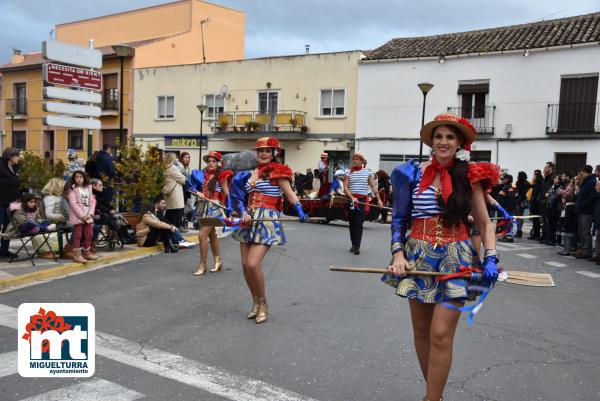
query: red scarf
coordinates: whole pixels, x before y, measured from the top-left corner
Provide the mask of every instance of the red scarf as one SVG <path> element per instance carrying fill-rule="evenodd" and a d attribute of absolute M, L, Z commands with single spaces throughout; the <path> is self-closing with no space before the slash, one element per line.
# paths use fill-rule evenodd
<path fill-rule="evenodd" d="M 363 166 L 354 166 L 351 168 L 351 172 L 354 172 L 359 171 L 363 169 Z"/>
<path fill-rule="evenodd" d="M 437 174 L 440 173 L 440 177 L 442 193 L 442 198 L 446 204 L 452 192 L 452 180 L 450 175 L 448 169 L 454 166 L 454 159 L 453 159 L 445 165 L 441 165 L 435 157 L 434 157 L 428 167 L 426 168 L 420 181 L 418 193 L 421 193 L 432 184 Z"/>

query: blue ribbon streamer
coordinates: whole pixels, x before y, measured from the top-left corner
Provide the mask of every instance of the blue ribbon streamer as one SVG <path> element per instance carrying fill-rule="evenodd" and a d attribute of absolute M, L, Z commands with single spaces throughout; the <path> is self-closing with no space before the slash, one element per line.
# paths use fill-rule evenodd
<path fill-rule="evenodd" d="M 442 302 L 442 305 L 449 309 L 454 310 L 461 312 L 469 312 L 467 319 L 468 325 L 472 325 L 474 322 L 475 315 L 479 312 L 485 300 L 493 288 L 493 283 L 489 286 L 471 286 L 469 290 L 474 290 L 481 291 L 478 301 L 473 305 L 458 307 L 448 302 Z M 477 273 L 473 273 L 473 279 L 475 279 Z"/>

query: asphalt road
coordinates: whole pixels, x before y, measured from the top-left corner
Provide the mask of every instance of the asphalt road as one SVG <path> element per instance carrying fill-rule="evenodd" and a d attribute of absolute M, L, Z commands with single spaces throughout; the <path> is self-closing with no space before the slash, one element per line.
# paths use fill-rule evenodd
<path fill-rule="evenodd" d="M 389 260 L 389 225 L 366 223 L 361 256 L 350 254 L 347 226 L 336 223 L 325 225 L 289 223 L 285 225 L 289 244 L 271 250 L 264 265 L 270 309 L 269 321 L 262 326 L 244 318 L 250 307 L 250 297 L 242 277 L 238 244 L 230 238 L 223 240 L 225 271 L 199 278 L 191 276 L 198 262 L 197 249 L 134 261 L 0 295 L 0 313 L 9 324 L 0 325 L 0 382 L 0 400 L 47 399 L 244 400 L 421 400 L 425 388 L 414 351 L 407 302 L 396 295 L 374 275 L 328 272 L 329 265 L 384 267 Z M 499 283 L 470 327 L 462 317 L 457 334 L 453 365 L 444 400 L 503 400 L 600 400 L 600 265 L 558 256 L 555 249 L 525 240 L 498 246 L 506 269 L 551 273 L 558 286 L 554 288 L 535 288 Z M 17 347 L 17 333 L 10 323 L 15 308 L 25 302 L 89 302 L 95 306 L 100 349 L 96 357 L 96 373 L 92 379 L 33 379 L 20 377 L 11 363 Z"/>

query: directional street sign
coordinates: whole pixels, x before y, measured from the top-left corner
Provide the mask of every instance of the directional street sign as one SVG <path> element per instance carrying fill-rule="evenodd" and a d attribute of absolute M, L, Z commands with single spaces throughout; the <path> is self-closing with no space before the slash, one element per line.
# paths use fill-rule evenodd
<path fill-rule="evenodd" d="M 51 40 L 42 42 L 42 49 L 43 57 L 47 60 L 80 66 L 99 69 L 102 67 L 102 53 L 98 50 L 68 44 Z"/>
<path fill-rule="evenodd" d="M 87 89 L 100 91 L 102 88 L 102 76 L 101 72 L 69 66 L 49 63 L 43 65 L 43 71 L 44 81 L 50 84 L 62 85 L 74 87 L 82 89 Z"/>
<path fill-rule="evenodd" d="M 94 119 L 72 117 L 60 115 L 49 115 L 45 117 L 44 116 L 43 121 L 44 125 L 70 128 L 91 129 L 101 129 L 101 124 L 100 120 Z"/>
<path fill-rule="evenodd" d="M 102 101 L 102 96 L 98 93 L 79 91 L 65 88 L 53 87 L 43 87 L 43 94 L 45 99 L 57 99 L 74 101 L 78 102 L 93 103 L 100 104 Z"/>
<path fill-rule="evenodd" d="M 101 108 L 97 106 L 91 106 L 74 104 L 57 102 L 50 102 L 44 102 L 43 106 L 43 110 L 47 112 L 62 113 L 60 114 L 75 115 L 93 117 L 99 117 L 101 114 Z"/>

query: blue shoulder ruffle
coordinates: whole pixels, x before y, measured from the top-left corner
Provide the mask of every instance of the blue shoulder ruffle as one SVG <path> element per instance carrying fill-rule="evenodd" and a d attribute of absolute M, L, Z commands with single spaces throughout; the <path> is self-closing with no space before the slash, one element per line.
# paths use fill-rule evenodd
<path fill-rule="evenodd" d="M 245 186 L 247 182 L 251 175 L 251 171 L 240 171 L 233 177 L 230 190 L 230 194 L 232 206 L 240 215 L 243 210 L 245 210 L 245 206 L 247 202 L 248 193 L 246 191 Z"/>
<path fill-rule="evenodd" d="M 391 242 L 392 252 L 398 248 L 393 245 L 398 243 L 405 244 L 407 240 L 406 235 L 408 220 L 410 219 L 412 210 L 412 191 L 418 181 L 421 174 L 420 166 L 418 160 L 410 160 L 397 166 L 393 171 L 391 175 L 391 182 L 393 190 L 393 206 L 391 228 Z"/>
<path fill-rule="evenodd" d="M 188 187 L 190 191 L 195 192 L 201 192 L 203 188 L 204 182 L 204 173 L 202 170 L 194 169 L 191 173 L 190 177 L 188 180 Z"/>

